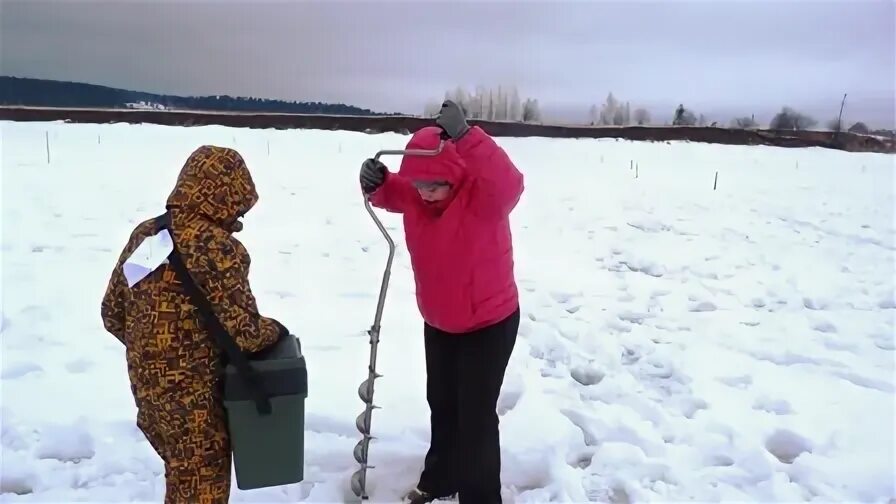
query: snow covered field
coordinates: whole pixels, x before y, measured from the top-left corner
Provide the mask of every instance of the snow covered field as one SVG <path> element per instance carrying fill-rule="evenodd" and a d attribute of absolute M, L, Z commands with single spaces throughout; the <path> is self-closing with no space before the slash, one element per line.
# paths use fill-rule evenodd
<path fill-rule="evenodd" d="M 894 156 L 821 150 L 584 140 L 499 139 L 526 176 L 527 191 L 512 219 L 524 318 L 500 402 L 506 502 L 751 501 L 755 502 L 846 501 L 885 502 L 896 497 L 894 448 L 894 245 Z M 112 266 L 134 223 L 159 213 L 185 158 L 201 143 L 235 146 L 248 161 L 262 197 L 238 235 L 253 256 L 252 282 L 262 312 L 282 320 L 302 341 L 308 364 L 306 482 L 288 487 L 233 493 L 233 502 L 345 502 L 353 499 L 347 480 L 356 467 L 351 451 L 359 437 L 353 422 L 363 408 L 356 389 L 366 375 L 368 339 L 387 247 L 363 208 L 357 187 L 358 165 L 381 148 L 403 148 L 404 136 L 314 131 L 270 131 L 118 125 L 20 124 L 5 122 L 2 126 L 2 496 L 2 502 L 161 501 L 164 490 L 161 462 L 136 428 L 122 346 L 102 328 L 98 307 Z M 384 317 L 374 415 L 369 486 L 373 502 L 393 502 L 414 484 L 428 443 L 422 336 L 399 217 L 381 213 L 399 245 Z M 397 168 L 397 157 L 382 160 Z"/>

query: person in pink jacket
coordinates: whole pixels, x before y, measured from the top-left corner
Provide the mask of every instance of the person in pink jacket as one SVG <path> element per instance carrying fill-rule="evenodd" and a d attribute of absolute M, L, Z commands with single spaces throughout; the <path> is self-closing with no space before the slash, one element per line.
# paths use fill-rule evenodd
<path fill-rule="evenodd" d="M 508 362 L 515 344 L 520 321 L 519 297 L 514 272 L 513 250 L 509 216 L 524 192 L 523 176 L 503 149 L 478 126 L 468 126 L 462 108 L 452 101 L 445 101 L 434 126 L 422 128 L 411 137 L 407 149 L 435 149 L 442 139 L 447 140 L 441 153 L 433 157 L 404 156 L 398 173 L 391 173 L 383 163 L 369 159 L 362 164 L 360 182 L 372 205 L 403 216 L 406 243 L 415 279 L 417 304 L 423 319 L 427 379 L 426 393 L 431 413 L 431 442 L 417 488 L 406 497 L 415 504 L 457 494 L 460 502 L 492 503 L 501 502 L 499 426 L 496 406 Z"/>

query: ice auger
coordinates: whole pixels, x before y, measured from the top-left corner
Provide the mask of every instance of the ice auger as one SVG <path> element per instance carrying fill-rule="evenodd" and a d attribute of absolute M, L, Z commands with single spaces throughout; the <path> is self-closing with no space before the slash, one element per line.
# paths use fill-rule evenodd
<path fill-rule="evenodd" d="M 368 378 L 363 381 L 359 387 L 358 392 L 359 397 L 365 404 L 365 410 L 356 418 L 356 426 L 362 435 L 362 439 L 357 444 L 354 449 L 354 458 L 362 466 L 351 476 L 351 487 L 354 494 L 363 500 L 367 499 L 366 485 L 367 469 L 375 467 L 368 465 L 369 442 L 374 439 L 371 435 L 371 427 L 372 411 L 378 407 L 373 404 L 374 380 L 382 376 L 376 372 L 375 368 L 380 330 L 380 324 L 388 286 L 395 249 L 395 243 L 372 208 L 368 195 L 365 194 L 365 208 L 386 240 L 389 248 L 388 256 L 382 280 L 374 321 L 368 332 L 370 339 L 370 355 L 368 371 Z M 428 150 L 415 149 L 407 150 L 380 150 L 373 159 L 377 160 L 384 155 L 420 156 L 434 156 L 440 153 L 444 145 L 443 140 L 436 149 Z"/>

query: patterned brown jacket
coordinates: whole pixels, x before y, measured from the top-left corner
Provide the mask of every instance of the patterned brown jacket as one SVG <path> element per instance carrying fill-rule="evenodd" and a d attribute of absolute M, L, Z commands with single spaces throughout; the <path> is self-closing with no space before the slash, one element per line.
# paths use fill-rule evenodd
<path fill-rule="evenodd" d="M 235 150 L 213 146 L 203 146 L 196 150 L 185 163 L 167 202 L 171 223 L 170 229 L 184 262 L 198 286 L 208 298 L 218 318 L 243 351 L 256 352 L 275 342 L 287 329 L 276 320 L 260 315 L 248 279 L 250 258 L 245 248 L 232 234 L 243 226 L 238 220 L 256 204 L 258 195 L 246 163 Z M 101 315 L 105 328 L 125 345 L 129 374 L 138 408 L 146 401 L 156 403 L 188 389 L 214 387 L 221 372 L 223 352 L 214 342 L 197 310 L 193 307 L 170 265 L 164 264 L 132 287 L 128 287 L 122 268 L 123 263 L 145 238 L 153 236 L 158 230 L 155 218 L 138 225 L 132 233 L 114 268 L 101 304 Z"/>

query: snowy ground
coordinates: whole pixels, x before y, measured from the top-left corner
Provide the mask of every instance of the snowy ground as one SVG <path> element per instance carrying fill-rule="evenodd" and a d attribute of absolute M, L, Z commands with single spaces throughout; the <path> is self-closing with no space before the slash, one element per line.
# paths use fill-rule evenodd
<path fill-rule="evenodd" d="M 896 496 L 894 485 L 894 156 L 824 150 L 579 140 L 499 139 L 527 177 L 527 192 L 513 219 L 524 318 L 500 403 L 506 502 L 665 501 L 886 501 Z M 2 122 L 2 497 L 2 502 L 161 501 L 164 487 L 161 463 L 135 427 L 122 347 L 102 329 L 98 307 L 110 270 L 134 223 L 159 213 L 186 156 L 203 142 L 237 147 L 250 164 L 262 196 L 240 235 L 253 257 L 252 283 L 263 313 L 277 317 L 301 337 L 308 363 L 306 482 L 288 487 L 234 493 L 233 501 L 347 502 L 357 433 L 353 421 L 363 408 L 355 390 L 366 375 L 367 340 L 387 247 L 358 199 L 358 164 L 380 148 L 401 148 L 404 137 L 315 131 L 266 131 L 114 125 L 18 124 Z M 428 441 L 421 328 L 399 217 L 383 215 L 399 245 L 384 321 L 374 417 L 369 488 L 374 502 L 394 501 L 415 482 Z"/>

